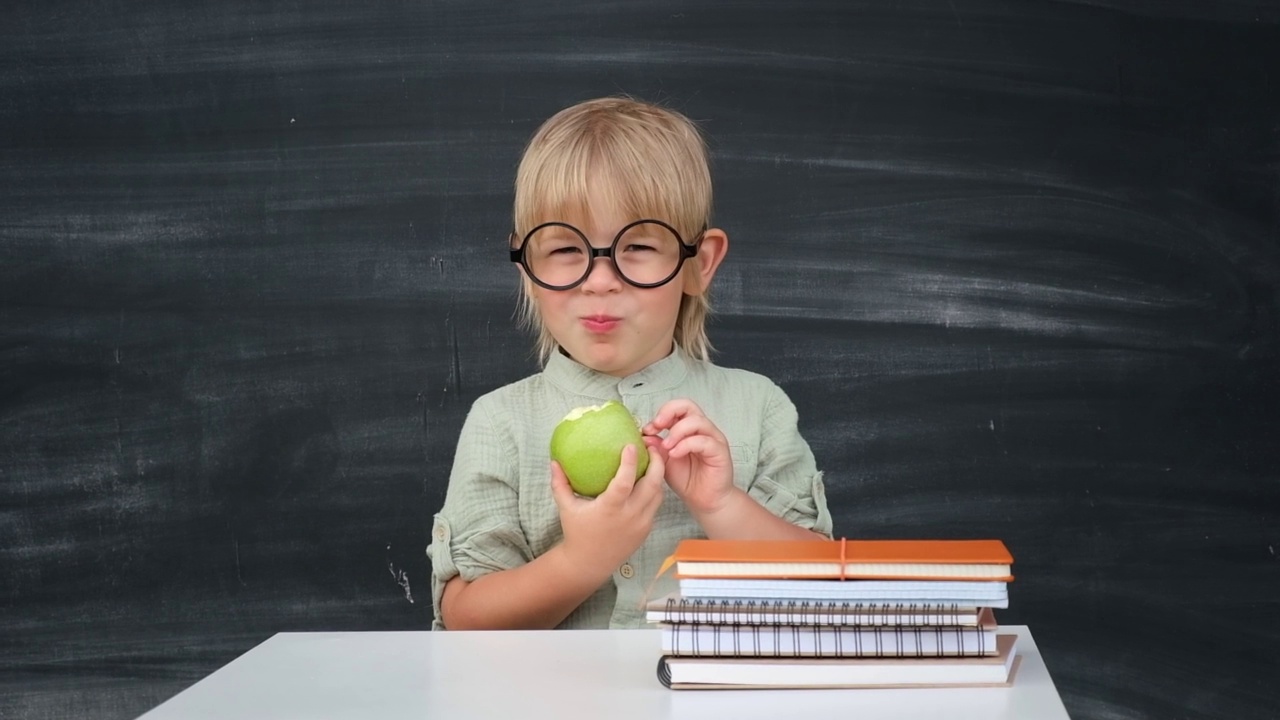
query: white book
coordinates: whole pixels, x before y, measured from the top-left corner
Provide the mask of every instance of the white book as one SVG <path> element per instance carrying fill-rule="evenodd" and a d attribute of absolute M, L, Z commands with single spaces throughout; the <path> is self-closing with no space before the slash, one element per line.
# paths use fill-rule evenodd
<path fill-rule="evenodd" d="M 1007 564 L 900 563 L 778 562 L 743 562 L 739 561 L 707 562 L 679 561 L 676 566 L 678 577 L 772 577 L 795 578 L 838 578 L 843 574 L 849 577 L 917 579 L 932 578 L 971 580 L 1008 580 L 1011 576 L 1011 566 Z"/>
<path fill-rule="evenodd" d="M 950 603 L 991 607 L 1008 607 L 1007 583 L 995 581 L 966 582 L 962 581 L 830 580 L 773 580 L 681 578 L 679 582 L 679 591 L 685 598 L 744 598 L 926 602 L 939 604 Z"/>
<path fill-rule="evenodd" d="M 1011 684 L 1017 661 L 1016 634 L 997 635 L 997 654 L 988 656 L 963 658 L 856 658 L 848 659 L 814 658 L 677 657 L 663 655 L 657 668 L 658 680 L 671 689 L 828 688 L 1003 686 Z"/>

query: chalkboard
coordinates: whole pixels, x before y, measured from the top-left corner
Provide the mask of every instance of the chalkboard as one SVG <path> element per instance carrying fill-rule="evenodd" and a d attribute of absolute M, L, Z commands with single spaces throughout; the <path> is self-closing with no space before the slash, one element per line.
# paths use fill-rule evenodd
<path fill-rule="evenodd" d="M 709 137 L 717 189 L 716 219 L 733 243 L 713 296 L 716 361 L 769 374 L 791 395 L 825 476 L 837 532 L 852 537 L 1002 537 L 1017 558 L 1011 603 L 1001 622 L 1030 625 L 1073 718 L 1273 718 L 1280 703 L 1280 42 L 1280 8 L 1264 2 L 974 0 L 758 3 L 224 2 L 202 4 L 46 2 L 9 7 L 0 36 L 0 717 L 129 718 L 146 711 L 280 630 L 423 630 L 431 621 L 426 544 L 464 414 L 476 396 L 535 371 L 531 340 L 514 325 L 515 271 L 504 256 L 515 164 L 531 132 L 555 110 L 586 98 L 624 93 L 669 104 L 699 121 Z"/>

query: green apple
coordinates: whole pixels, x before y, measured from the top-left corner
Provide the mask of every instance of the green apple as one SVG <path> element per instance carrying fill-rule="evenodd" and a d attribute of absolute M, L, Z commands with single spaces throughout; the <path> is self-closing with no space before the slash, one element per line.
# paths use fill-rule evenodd
<path fill-rule="evenodd" d="M 580 495 L 594 497 L 602 493 L 616 474 L 620 466 L 622 449 L 628 444 L 635 444 L 637 452 L 636 479 L 643 475 L 649 465 L 649 454 L 643 442 L 638 421 L 620 402 L 611 400 L 601 405 L 578 407 L 569 412 L 556 426 L 550 439 L 550 457 L 561 465 L 574 491 Z"/>

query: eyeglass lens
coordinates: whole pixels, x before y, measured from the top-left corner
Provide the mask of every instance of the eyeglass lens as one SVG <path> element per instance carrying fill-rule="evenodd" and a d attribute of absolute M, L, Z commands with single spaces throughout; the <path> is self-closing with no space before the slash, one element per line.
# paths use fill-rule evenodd
<path fill-rule="evenodd" d="M 661 224 L 644 222 L 633 226 L 624 231 L 614 247 L 614 259 L 617 269 L 624 278 L 636 284 L 649 284 L 662 282 L 675 273 L 681 258 L 681 243 L 679 237 Z M 552 286 L 567 286 L 575 283 L 587 275 L 590 269 L 590 245 L 584 237 L 569 227 L 553 225 L 537 229 L 527 239 L 524 251 L 528 270 L 540 281 Z"/>

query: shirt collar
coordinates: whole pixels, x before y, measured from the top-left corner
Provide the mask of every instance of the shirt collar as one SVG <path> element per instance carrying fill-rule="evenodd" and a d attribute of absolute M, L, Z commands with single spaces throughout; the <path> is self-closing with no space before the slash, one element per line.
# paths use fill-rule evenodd
<path fill-rule="evenodd" d="M 688 374 L 689 357 L 679 344 L 675 343 L 672 353 L 634 374 L 621 378 L 596 371 L 575 361 L 558 348 L 552 355 L 543 371 L 543 375 L 554 384 L 571 393 L 603 400 L 616 399 L 624 394 L 631 395 L 647 394 L 671 389 L 680 384 Z"/>

